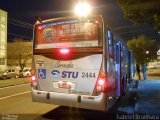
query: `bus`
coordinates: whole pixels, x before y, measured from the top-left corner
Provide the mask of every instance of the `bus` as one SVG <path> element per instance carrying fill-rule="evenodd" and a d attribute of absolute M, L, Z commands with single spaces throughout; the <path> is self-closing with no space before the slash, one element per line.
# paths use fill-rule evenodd
<path fill-rule="evenodd" d="M 106 111 L 113 106 L 119 96 L 125 95 L 127 83 L 128 85 L 132 79 L 132 70 L 133 56 L 130 50 L 126 46 L 120 37 L 107 28 L 101 15 L 96 15 L 85 18 L 71 17 L 63 17 L 36 22 L 34 26 L 33 35 L 33 50 L 32 81 L 31 85 L 32 87 L 32 102 L 38 102 L 78 108 L 90 109 L 95 110 Z"/>

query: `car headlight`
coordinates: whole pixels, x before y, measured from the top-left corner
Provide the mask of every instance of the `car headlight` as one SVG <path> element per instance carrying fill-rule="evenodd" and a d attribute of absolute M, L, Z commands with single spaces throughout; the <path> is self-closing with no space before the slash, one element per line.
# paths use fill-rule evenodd
<path fill-rule="evenodd" d="M 3 75 L 7 75 L 7 73 L 3 73 Z"/>

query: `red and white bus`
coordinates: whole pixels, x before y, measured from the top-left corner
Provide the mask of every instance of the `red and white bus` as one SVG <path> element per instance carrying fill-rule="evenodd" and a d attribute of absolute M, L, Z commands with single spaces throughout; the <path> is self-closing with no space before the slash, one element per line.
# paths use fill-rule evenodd
<path fill-rule="evenodd" d="M 132 80 L 132 69 L 131 65 L 132 61 L 130 53 L 127 48 L 117 35 L 108 30 L 105 26 L 102 16 L 92 16 L 82 19 L 75 17 L 64 17 L 47 20 L 41 22 L 37 22 L 34 27 L 33 58 L 33 69 L 34 71 L 32 75 L 32 98 L 34 102 L 38 102 L 61 105 L 65 106 L 82 108 L 106 111 L 116 102 L 117 98 L 125 93 L 127 81 Z"/>

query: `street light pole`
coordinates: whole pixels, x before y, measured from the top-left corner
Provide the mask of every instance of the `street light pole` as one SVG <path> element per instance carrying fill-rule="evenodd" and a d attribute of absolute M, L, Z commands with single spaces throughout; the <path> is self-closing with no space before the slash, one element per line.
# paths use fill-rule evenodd
<path fill-rule="evenodd" d="M 148 63 L 148 57 L 149 51 L 147 49 L 146 54 L 146 66 Z"/>

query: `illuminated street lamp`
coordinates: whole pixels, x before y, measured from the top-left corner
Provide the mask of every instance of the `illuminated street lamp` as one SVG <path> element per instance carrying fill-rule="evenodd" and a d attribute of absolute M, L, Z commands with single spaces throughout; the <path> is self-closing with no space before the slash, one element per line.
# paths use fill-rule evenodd
<path fill-rule="evenodd" d="M 146 51 L 146 54 L 149 54 L 149 51 Z"/>
<path fill-rule="evenodd" d="M 91 11 L 91 6 L 86 2 L 79 2 L 75 7 L 74 11 L 76 15 L 78 15 L 80 17 L 85 17 L 89 15 Z"/>
<path fill-rule="evenodd" d="M 149 51 L 147 49 L 146 54 L 146 66 L 147 64 L 149 61 L 148 62 L 149 58 L 148 57 Z"/>

